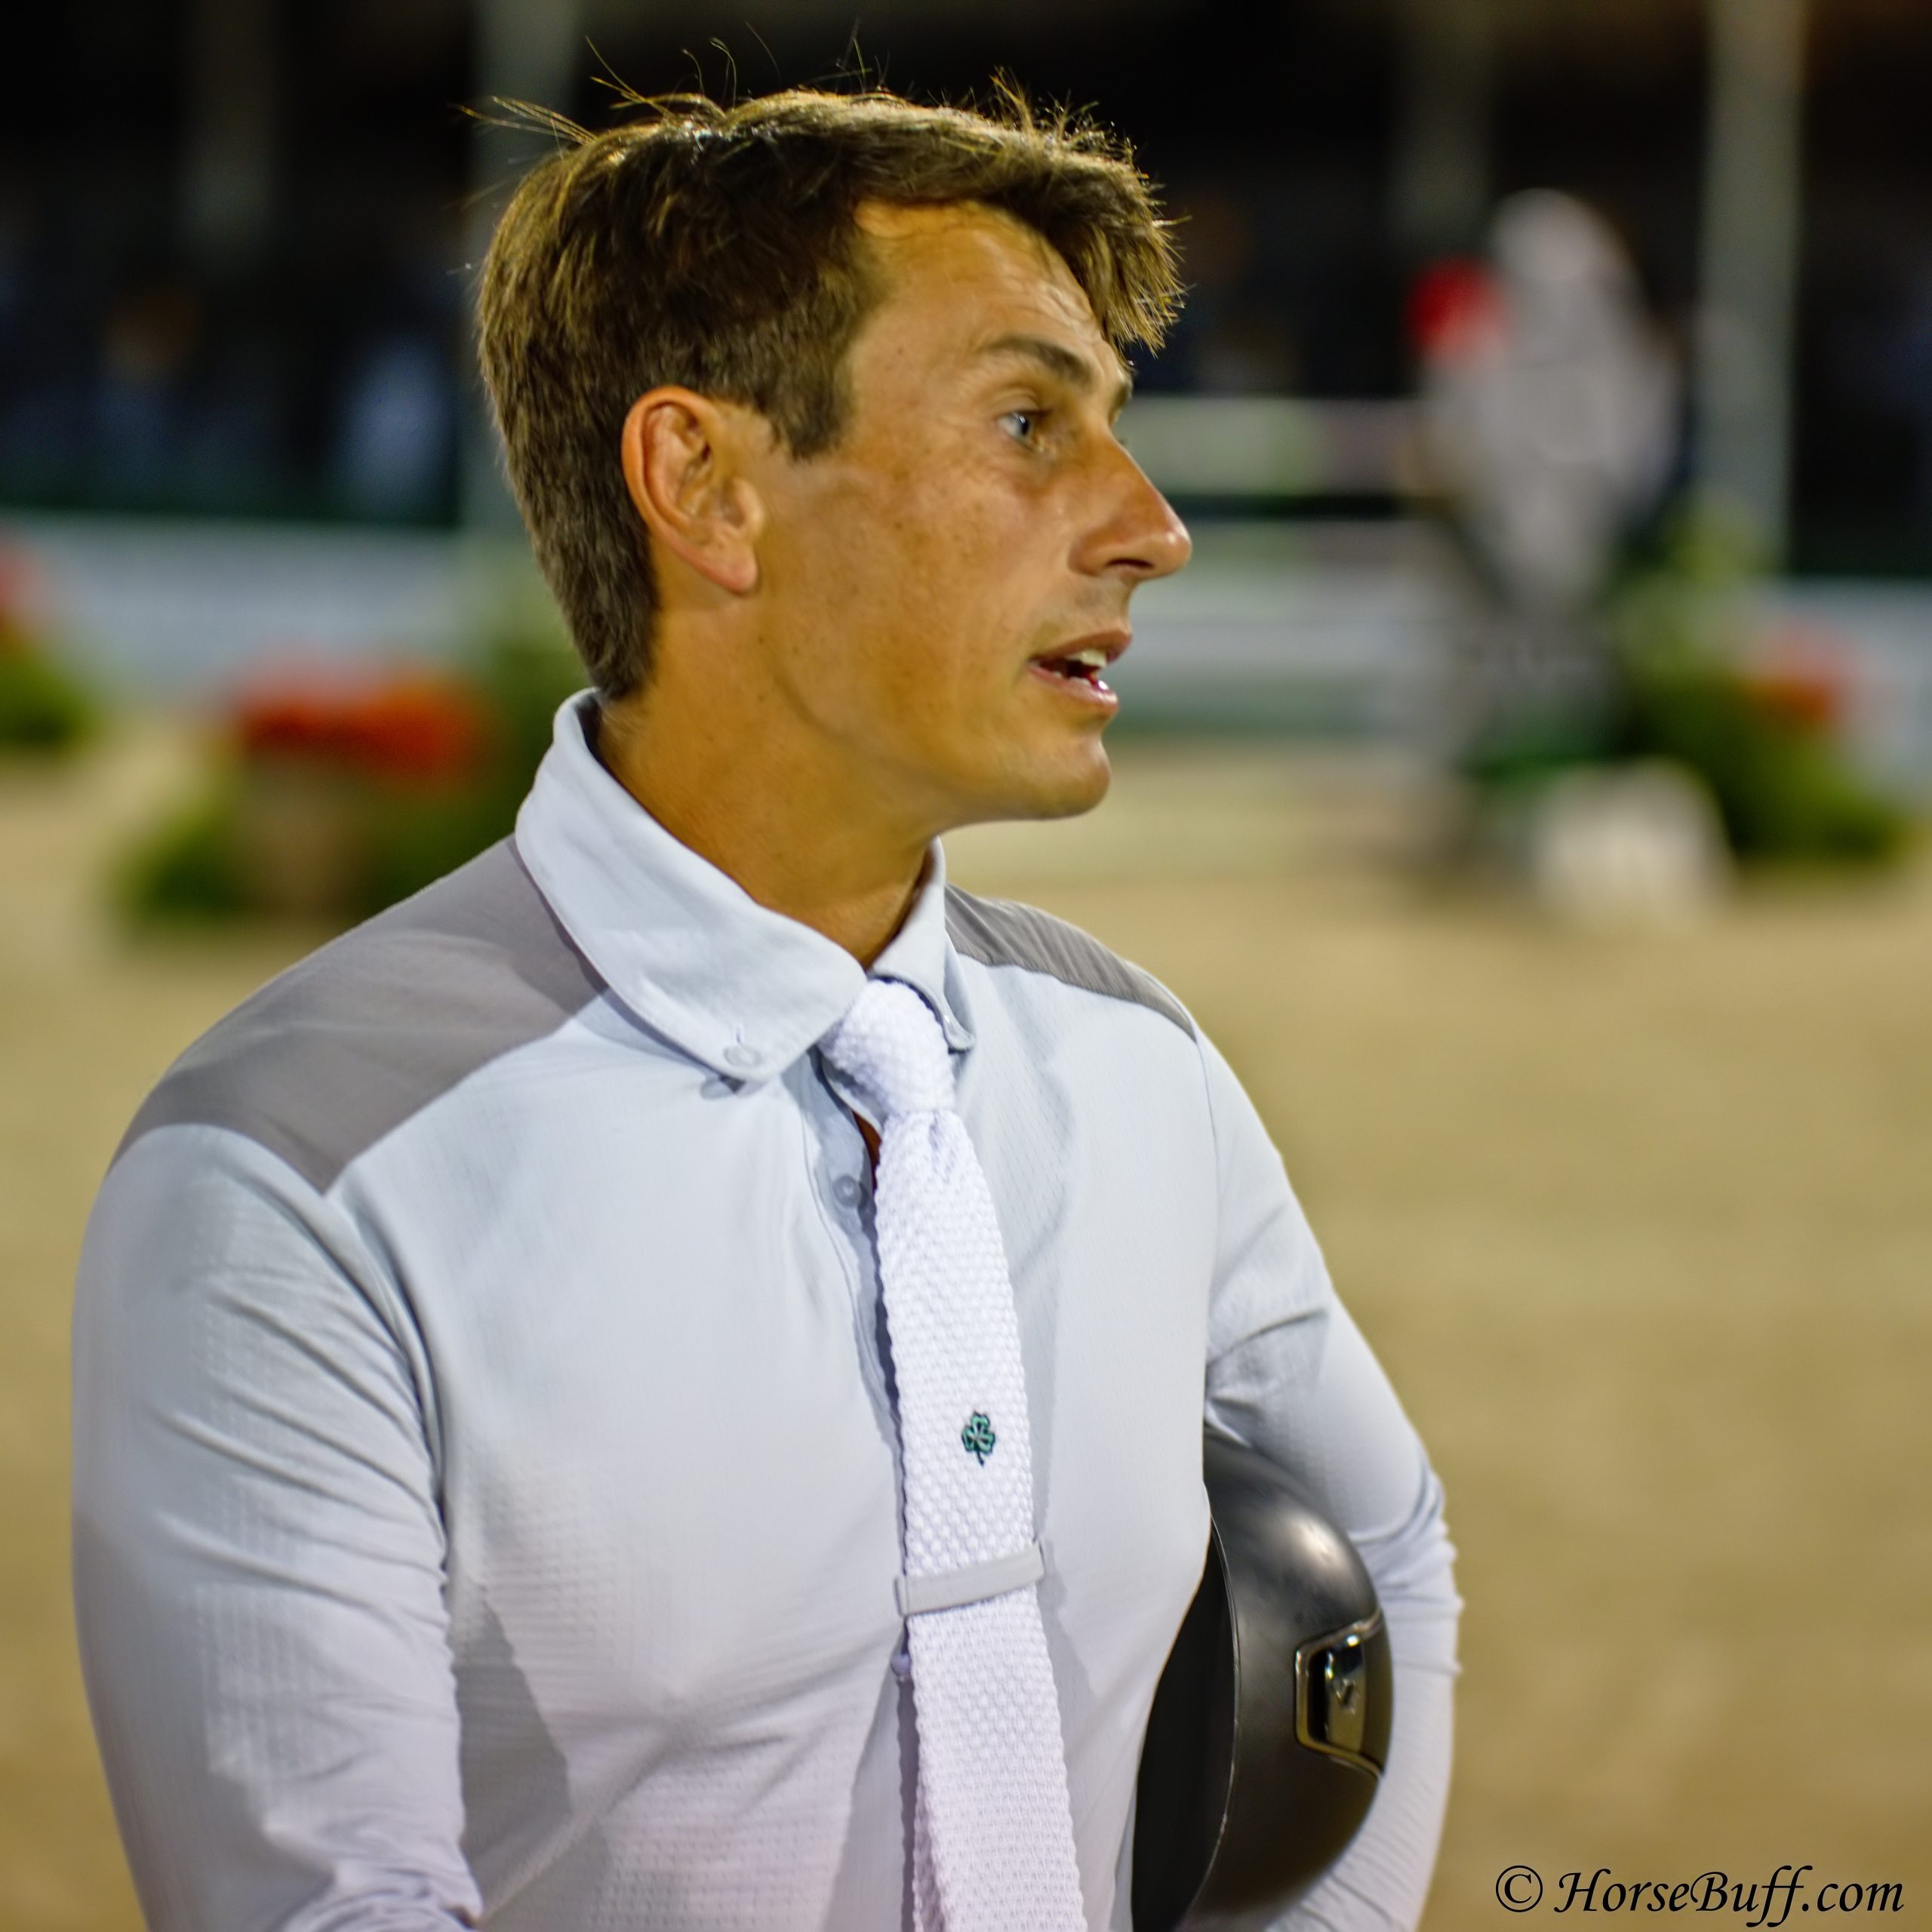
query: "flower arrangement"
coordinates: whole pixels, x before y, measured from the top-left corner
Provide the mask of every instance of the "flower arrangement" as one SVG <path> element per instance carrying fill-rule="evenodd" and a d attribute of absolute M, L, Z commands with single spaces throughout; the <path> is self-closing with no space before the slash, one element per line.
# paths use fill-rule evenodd
<path fill-rule="evenodd" d="M 252 681 L 238 694 L 218 725 L 213 769 L 199 793 L 126 859 L 117 881 L 124 908 L 143 923 L 266 913 L 336 924 L 366 916 L 426 884 L 508 832 L 546 742 L 555 708 L 579 681 L 574 663 L 549 638 L 501 638 L 472 664 L 455 672 L 413 668 L 373 674 L 296 669 Z"/>
<path fill-rule="evenodd" d="M 1765 630 L 1751 595 L 1750 556 L 1740 537 L 1719 518 L 1684 513 L 1663 525 L 1655 552 L 1627 566 L 1598 610 L 1607 677 L 1595 701 L 1547 715 L 1518 715 L 1469 748 L 1460 768 L 1478 795 L 1509 818 L 1552 781 L 1577 770 L 1629 769 L 1662 762 L 1688 775 L 1705 792 L 1730 855 L 1746 866 L 1788 863 L 1858 867 L 1889 863 L 1906 850 L 1912 826 L 1907 813 L 1856 769 L 1842 743 L 1849 695 L 1845 655 L 1829 637 L 1792 628 Z"/>
<path fill-rule="evenodd" d="M 1829 638 L 1792 627 L 1762 631 L 1744 592 L 1749 581 L 1748 552 L 1718 518 L 1684 515 L 1666 529 L 1661 555 L 1628 573 L 1608 608 L 1623 681 L 1621 701 L 1611 724 L 1613 754 L 1671 758 L 1697 774 L 1709 789 L 1732 852 L 1744 863 L 1792 861 L 1858 866 L 1890 861 L 1905 851 L 1911 828 L 1906 813 L 1855 770 L 1841 745 L 1848 694 L 1844 660 Z"/>

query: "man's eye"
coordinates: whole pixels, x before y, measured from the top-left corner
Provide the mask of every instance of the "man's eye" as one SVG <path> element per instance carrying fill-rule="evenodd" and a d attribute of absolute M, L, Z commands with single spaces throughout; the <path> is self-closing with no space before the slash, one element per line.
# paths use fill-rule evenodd
<path fill-rule="evenodd" d="M 1022 408 L 1008 411 L 1000 420 L 1015 439 L 1024 445 L 1038 442 L 1041 428 L 1045 419 L 1046 412 L 1038 409 Z"/>

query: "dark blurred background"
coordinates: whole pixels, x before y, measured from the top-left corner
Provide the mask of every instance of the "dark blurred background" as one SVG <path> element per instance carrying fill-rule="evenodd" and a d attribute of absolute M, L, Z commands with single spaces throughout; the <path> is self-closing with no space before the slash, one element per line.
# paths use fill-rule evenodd
<path fill-rule="evenodd" d="M 594 123 L 606 110 L 604 72 L 646 91 L 697 87 L 725 93 L 866 75 L 925 97 L 980 94 L 998 69 L 1051 98 L 1088 103 L 1130 134 L 1180 215 L 1194 294 L 1181 330 L 1142 374 L 1147 389 L 1354 398 L 1403 395 L 1415 374 L 1404 328 L 1404 291 L 1429 257 L 1475 246 L 1494 201 L 1522 186 L 1569 189 L 1606 215 L 1630 248 L 1658 315 L 1688 348 L 1700 285 L 1699 194 L 1713 78 L 1706 7 L 1692 0 L 1300 0 L 1261 9 L 1214 0 L 881 4 L 860 11 L 805 1 L 729 9 L 592 0 L 522 10 L 509 0 L 344 0 L 319 8 L 262 0 L 83 0 L 36 13 L 0 137 L 0 502 L 19 509 L 128 509 L 448 526 L 464 515 L 466 266 L 478 232 L 471 206 L 514 168 L 514 143 L 478 132 L 460 109 L 494 92 L 529 92 Z M 1797 570 L 1924 574 L 1932 567 L 1932 144 L 1924 134 L 1932 12 L 1917 0 L 1815 0 L 1805 43 L 1789 554 Z"/>

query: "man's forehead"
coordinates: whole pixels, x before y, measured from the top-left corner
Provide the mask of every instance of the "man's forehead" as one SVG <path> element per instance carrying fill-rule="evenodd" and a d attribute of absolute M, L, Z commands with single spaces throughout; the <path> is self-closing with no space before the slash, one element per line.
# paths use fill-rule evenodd
<path fill-rule="evenodd" d="M 929 308 L 949 318 L 961 353 L 976 358 L 1005 351 L 1022 340 L 1051 340 L 1092 365 L 1094 374 L 1110 388 L 1124 376 L 1124 366 L 1098 327 L 1091 303 L 1063 257 L 1037 231 L 1005 212 L 974 202 L 911 206 L 873 202 L 860 204 L 855 217 L 886 279 L 885 300 Z"/>
<path fill-rule="evenodd" d="M 900 203 L 878 199 L 860 200 L 854 211 L 854 221 L 870 238 L 890 244 L 929 242 L 952 235 L 978 232 L 998 235 L 1038 253 L 1043 264 L 1056 264 L 1064 271 L 1064 262 L 1035 229 L 1005 211 L 983 202 L 967 200 L 937 203 Z"/>

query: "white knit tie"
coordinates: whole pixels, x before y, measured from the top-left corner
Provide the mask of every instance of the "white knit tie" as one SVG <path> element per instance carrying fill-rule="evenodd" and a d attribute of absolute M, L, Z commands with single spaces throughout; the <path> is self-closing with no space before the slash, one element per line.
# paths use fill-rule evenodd
<path fill-rule="evenodd" d="M 1014 1303 L 989 1189 L 955 1104 L 951 1063 L 940 1023 L 918 995 L 903 983 L 874 980 L 821 1044 L 821 1053 L 878 1118 L 881 1131 L 875 1201 L 878 1267 L 897 1386 L 906 1517 L 903 1583 L 919 1760 L 915 1816 L 913 1892 L 918 1932 L 1079 1932 L 1085 1927 L 1054 1684 L 1035 1586 L 1042 1569 L 1034 1527 L 1029 1420 Z"/>

